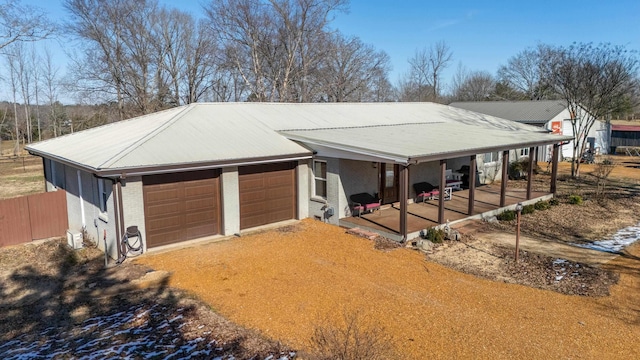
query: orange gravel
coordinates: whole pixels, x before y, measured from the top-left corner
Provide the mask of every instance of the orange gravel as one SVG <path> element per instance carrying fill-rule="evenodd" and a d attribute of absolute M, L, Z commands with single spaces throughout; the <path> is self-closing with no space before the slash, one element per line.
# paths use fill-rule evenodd
<path fill-rule="evenodd" d="M 358 312 L 362 318 L 381 326 L 394 337 L 394 346 L 400 357 L 409 359 L 440 358 L 529 358 L 640 359 L 640 314 L 637 309 L 640 302 L 640 260 L 627 258 L 616 265 L 622 273 L 620 283 L 613 288 L 611 296 L 604 298 L 582 298 L 510 284 L 493 282 L 457 272 L 427 261 L 421 253 L 407 249 L 385 251 L 375 250 L 371 241 L 345 234 L 344 229 L 305 219 L 291 232 L 273 231 L 146 256 L 136 260 L 153 268 L 173 272 L 169 285 L 190 291 L 231 320 L 299 349 L 309 349 L 313 328 L 326 318 L 332 321 L 341 318 L 344 313 Z M 631 250 L 640 256 L 640 246 Z"/>

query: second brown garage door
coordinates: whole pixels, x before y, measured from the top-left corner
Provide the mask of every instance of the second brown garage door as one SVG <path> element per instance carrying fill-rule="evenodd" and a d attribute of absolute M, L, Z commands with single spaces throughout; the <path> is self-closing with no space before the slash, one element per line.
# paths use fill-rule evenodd
<path fill-rule="evenodd" d="M 245 229 L 285 220 L 294 219 L 296 215 L 296 194 L 295 161 L 294 162 L 280 163 L 249 166 L 239 168 L 240 221 L 240 228 Z"/>
<path fill-rule="evenodd" d="M 191 172 L 143 176 L 143 192 L 147 240 L 147 247 L 154 247 L 217 234 L 220 232 L 220 195 L 219 170 L 207 170 Z"/>

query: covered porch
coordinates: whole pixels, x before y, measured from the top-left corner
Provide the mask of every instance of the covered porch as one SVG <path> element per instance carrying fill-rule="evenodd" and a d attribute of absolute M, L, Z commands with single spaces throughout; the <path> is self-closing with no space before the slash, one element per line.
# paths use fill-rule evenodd
<path fill-rule="evenodd" d="M 317 217 L 336 224 L 352 224 L 390 233 L 398 240 L 405 241 L 417 236 L 415 232 L 428 227 L 475 216 L 521 203 L 532 202 L 541 196 L 555 194 L 558 162 L 560 145 L 573 137 L 554 134 L 507 120 L 480 116 L 447 108 L 437 114 L 392 114 L 398 118 L 412 119 L 417 122 L 379 125 L 281 131 L 283 135 L 314 150 L 314 162 L 329 161 L 324 176 L 322 171 L 315 173 L 316 184 L 327 184 L 320 194 L 312 188 L 311 193 L 317 195 L 311 200 L 321 204 L 322 215 Z M 547 145 L 553 146 L 552 171 L 548 194 L 532 192 L 533 161 L 529 162 L 527 187 L 523 190 L 508 189 L 509 153 L 523 148 L 535 157 L 536 148 Z M 494 154 L 501 156 L 490 156 L 490 163 L 496 167 L 496 182 L 488 187 L 479 185 L 478 154 Z M 468 179 L 462 190 L 454 191 L 452 200 L 444 200 L 451 187 L 448 176 L 458 169 L 462 170 L 461 165 L 465 167 Z M 441 195 L 437 200 L 430 200 L 425 203 L 414 203 L 418 194 L 415 185 L 425 181 Z M 354 209 L 366 211 L 377 205 L 391 204 L 373 214 L 353 218 Z M 362 193 L 370 196 L 365 205 L 351 197 Z M 421 193 L 433 198 L 434 191 L 426 190 Z M 479 157 L 486 164 L 486 155 Z M 340 159 L 333 163 L 329 159 Z"/>
<path fill-rule="evenodd" d="M 532 191 L 528 200 L 527 195 L 527 189 L 509 188 L 505 189 L 505 202 L 501 207 L 501 184 L 479 186 L 475 189 L 473 209 L 472 213 L 468 214 L 469 206 L 470 189 L 466 189 L 458 191 L 454 191 L 451 200 L 444 201 L 444 219 L 452 224 L 457 222 L 491 216 L 507 209 L 513 209 L 518 203 L 527 204 L 552 198 L 553 194 L 542 191 Z M 349 228 L 357 227 L 378 233 L 388 238 L 400 241 L 403 237 L 400 231 L 400 220 L 401 214 L 400 201 L 383 207 L 376 212 L 340 219 L 340 225 Z M 408 202 L 406 209 L 407 239 L 417 238 L 422 230 L 440 225 L 439 219 L 439 200 L 428 200 L 424 202 Z"/>

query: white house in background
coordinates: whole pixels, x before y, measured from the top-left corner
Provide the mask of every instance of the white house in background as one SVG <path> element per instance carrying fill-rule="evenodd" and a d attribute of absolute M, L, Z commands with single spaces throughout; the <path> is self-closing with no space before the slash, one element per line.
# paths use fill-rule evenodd
<path fill-rule="evenodd" d="M 468 102 L 453 102 L 450 106 L 477 112 L 529 125 L 541 127 L 556 134 L 574 136 L 571 121 L 571 114 L 565 102 L 560 100 L 542 100 L 540 101 L 490 101 Z M 609 149 L 607 129 L 606 124 L 602 121 L 596 120 L 587 137 L 587 146 L 601 153 L 607 153 Z M 548 161 L 551 155 L 550 145 L 538 148 L 538 161 Z M 571 158 L 573 154 L 573 140 L 562 147 L 562 158 Z"/>
<path fill-rule="evenodd" d="M 410 184 L 427 181 L 437 184 L 444 176 L 443 165 L 452 170 L 475 162 L 475 155 L 552 144 L 570 137 L 558 137 L 536 127 L 444 105 L 429 103 L 376 103 L 296 104 L 266 103 L 195 103 L 47 140 L 27 146 L 29 152 L 43 158 L 47 190 L 65 189 L 67 193 L 69 228 L 76 231 L 83 230 L 103 247 L 102 238 L 106 235 L 106 251 L 113 259 L 121 256 L 120 240 L 128 227 L 136 226 L 142 236 L 144 249 L 199 239 L 237 234 L 266 225 L 310 217 L 338 225 L 341 219 L 352 215 L 351 195 L 360 193 L 379 194 L 384 203 L 398 202 L 401 193 L 408 200 L 415 197 Z M 406 202 L 400 201 L 400 216 L 407 217 Z M 401 235 L 407 239 L 406 228 Z"/>

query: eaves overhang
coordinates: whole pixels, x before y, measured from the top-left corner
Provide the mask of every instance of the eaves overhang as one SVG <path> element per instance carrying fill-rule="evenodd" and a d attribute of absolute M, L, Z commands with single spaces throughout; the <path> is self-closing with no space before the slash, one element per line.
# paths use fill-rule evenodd
<path fill-rule="evenodd" d="M 133 167 L 111 168 L 95 168 L 47 153 L 45 154 L 33 149 L 28 149 L 30 154 L 53 160 L 63 164 L 92 174 L 99 177 L 114 178 L 125 178 L 129 176 L 136 176 L 149 175 L 173 172 L 179 172 L 194 171 L 237 166 L 246 166 L 270 163 L 302 160 L 309 159 L 314 155 L 311 151 L 301 153 L 249 158 L 209 161 L 189 163 L 154 165 L 149 165 Z"/>

